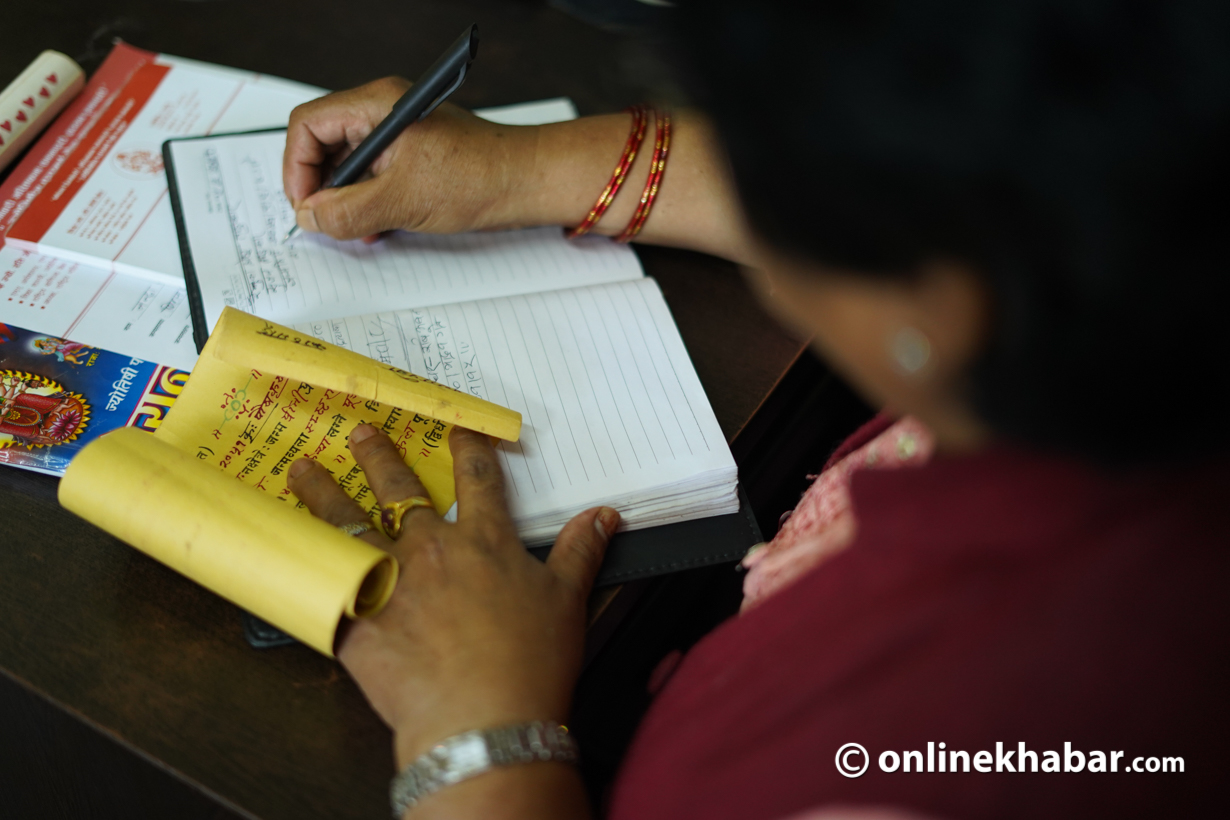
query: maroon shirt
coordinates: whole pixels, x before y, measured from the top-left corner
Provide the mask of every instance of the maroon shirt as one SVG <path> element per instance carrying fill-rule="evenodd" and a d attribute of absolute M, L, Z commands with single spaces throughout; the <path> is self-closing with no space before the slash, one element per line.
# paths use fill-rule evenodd
<path fill-rule="evenodd" d="M 1226 464 L 1112 475 L 1077 462 L 1002 447 L 972 457 L 938 458 L 924 468 L 856 473 L 851 490 L 860 531 L 852 546 L 748 613 L 719 627 L 688 654 L 658 697 L 638 732 L 615 789 L 610 817 L 615 820 L 784 818 L 807 809 L 832 804 L 900 807 L 943 818 L 1220 817 L 1226 810 L 1216 786 L 1230 767 L 1230 618 L 1230 483 Z M 929 742 L 966 754 L 993 771 L 903 772 L 900 757 L 917 750 L 926 766 Z M 868 749 L 868 770 L 856 779 L 840 775 L 834 760 L 839 748 L 852 741 Z M 1065 757 L 1065 742 L 1084 757 L 1081 772 L 1041 772 Z M 1020 772 L 1020 744 L 1037 755 L 1038 772 Z M 1178 757 L 1185 771 L 1131 771 Z M 896 772 L 880 770 L 884 751 L 898 755 Z M 1105 754 L 1105 772 L 1089 772 L 1094 750 Z M 857 752 L 846 760 L 856 770 L 865 760 Z"/>

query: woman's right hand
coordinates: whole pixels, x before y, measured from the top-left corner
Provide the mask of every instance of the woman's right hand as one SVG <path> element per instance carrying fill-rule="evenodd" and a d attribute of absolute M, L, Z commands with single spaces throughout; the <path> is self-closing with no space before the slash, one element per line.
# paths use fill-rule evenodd
<path fill-rule="evenodd" d="M 340 189 L 318 190 L 331 171 L 384 119 L 411 84 L 400 78 L 388 78 L 305 103 L 291 113 L 283 166 L 284 186 L 301 228 L 341 239 L 370 237 L 396 228 L 432 234 L 580 223 L 609 179 L 628 137 L 631 120 L 627 113 L 601 115 L 541 126 L 509 126 L 492 123 L 447 103 L 404 131 L 378 158 L 365 179 Z M 699 250 L 746 264 L 755 262 L 754 248 L 740 209 L 724 155 L 705 119 L 688 111 L 673 115 L 670 161 L 655 206 L 637 241 Z M 615 236 L 630 222 L 649 174 L 654 136 L 652 126 L 627 176 L 628 182 L 595 229 L 596 234 Z"/>
<path fill-rule="evenodd" d="M 324 233 L 338 239 L 356 239 L 395 229 L 434 233 L 451 233 L 522 225 L 514 198 L 520 183 L 534 163 L 536 128 L 497 125 L 447 103 L 440 105 L 429 117 L 407 129 L 383 152 L 362 181 L 343 188 L 320 190 L 323 181 L 387 115 L 411 84 L 402 78 L 384 78 L 350 90 L 333 93 L 297 107 L 291 114 L 283 163 L 284 186 L 301 229 Z"/>

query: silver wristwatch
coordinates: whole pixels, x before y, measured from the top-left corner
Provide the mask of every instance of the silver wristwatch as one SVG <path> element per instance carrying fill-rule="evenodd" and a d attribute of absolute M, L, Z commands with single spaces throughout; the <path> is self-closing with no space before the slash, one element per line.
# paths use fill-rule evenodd
<path fill-rule="evenodd" d="M 390 783 L 390 800 L 394 818 L 400 820 L 407 809 L 426 796 L 442 788 L 490 770 L 496 766 L 542 761 L 576 762 L 578 755 L 577 746 L 564 726 L 554 723 L 534 722 L 483 730 L 469 731 L 443 740 L 402 770 Z"/>

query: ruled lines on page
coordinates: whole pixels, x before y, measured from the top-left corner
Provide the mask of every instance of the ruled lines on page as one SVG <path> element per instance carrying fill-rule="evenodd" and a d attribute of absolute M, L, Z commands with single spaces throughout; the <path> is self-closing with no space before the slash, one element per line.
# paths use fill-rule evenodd
<path fill-rule="evenodd" d="M 596 503 L 642 499 L 653 487 L 658 491 L 712 472 L 729 471 L 733 499 L 733 460 L 658 287 L 652 279 L 367 315 L 299 325 L 301 331 L 522 412 L 523 426 L 520 442 L 500 444 L 514 513 L 519 520 L 554 510 L 579 510 Z"/>
<path fill-rule="evenodd" d="M 566 241 L 558 227 L 445 236 L 399 232 L 371 245 L 361 241 L 339 242 L 317 234 L 301 234 L 285 245 L 280 242 L 295 220 L 282 189 L 281 165 L 285 132 L 271 132 L 172 143 L 174 170 L 193 263 L 208 321 L 211 327 L 226 304 L 285 325 L 390 309 L 425 306 L 638 278 L 643 274 L 633 251 L 599 236 Z"/>

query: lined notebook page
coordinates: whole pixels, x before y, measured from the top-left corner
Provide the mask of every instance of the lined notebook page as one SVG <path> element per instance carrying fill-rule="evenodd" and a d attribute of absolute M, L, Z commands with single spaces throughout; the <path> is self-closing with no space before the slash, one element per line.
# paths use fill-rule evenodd
<path fill-rule="evenodd" d="M 656 282 L 643 278 L 636 281 L 382 313 L 299 325 L 299 330 L 522 412 L 523 428 L 520 442 L 500 444 L 514 516 L 521 520 L 553 510 L 580 510 L 592 505 L 655 497 L 712 474 L 728 474 L 730 491 L 710 513 L 735 511 L 734 462 Z"/>
<path fill-rule="evenodd" d="M 175 176 L 193 264 L 210 328 L 226 304 L 285 325 L 382 310 L 424 306 L 639 278 L 643 275 L 633 251 L 599 236 L 568 242 L 558 228 L 441 236 L 400 232 L 371 246 L 360 241 L 338 242 L 316 234 L 301 234 L 284 246 L 280 241 L 295 221 L 282 189 L 281 164 L 286 133 L 270 132 L 171 143 Z"/>

